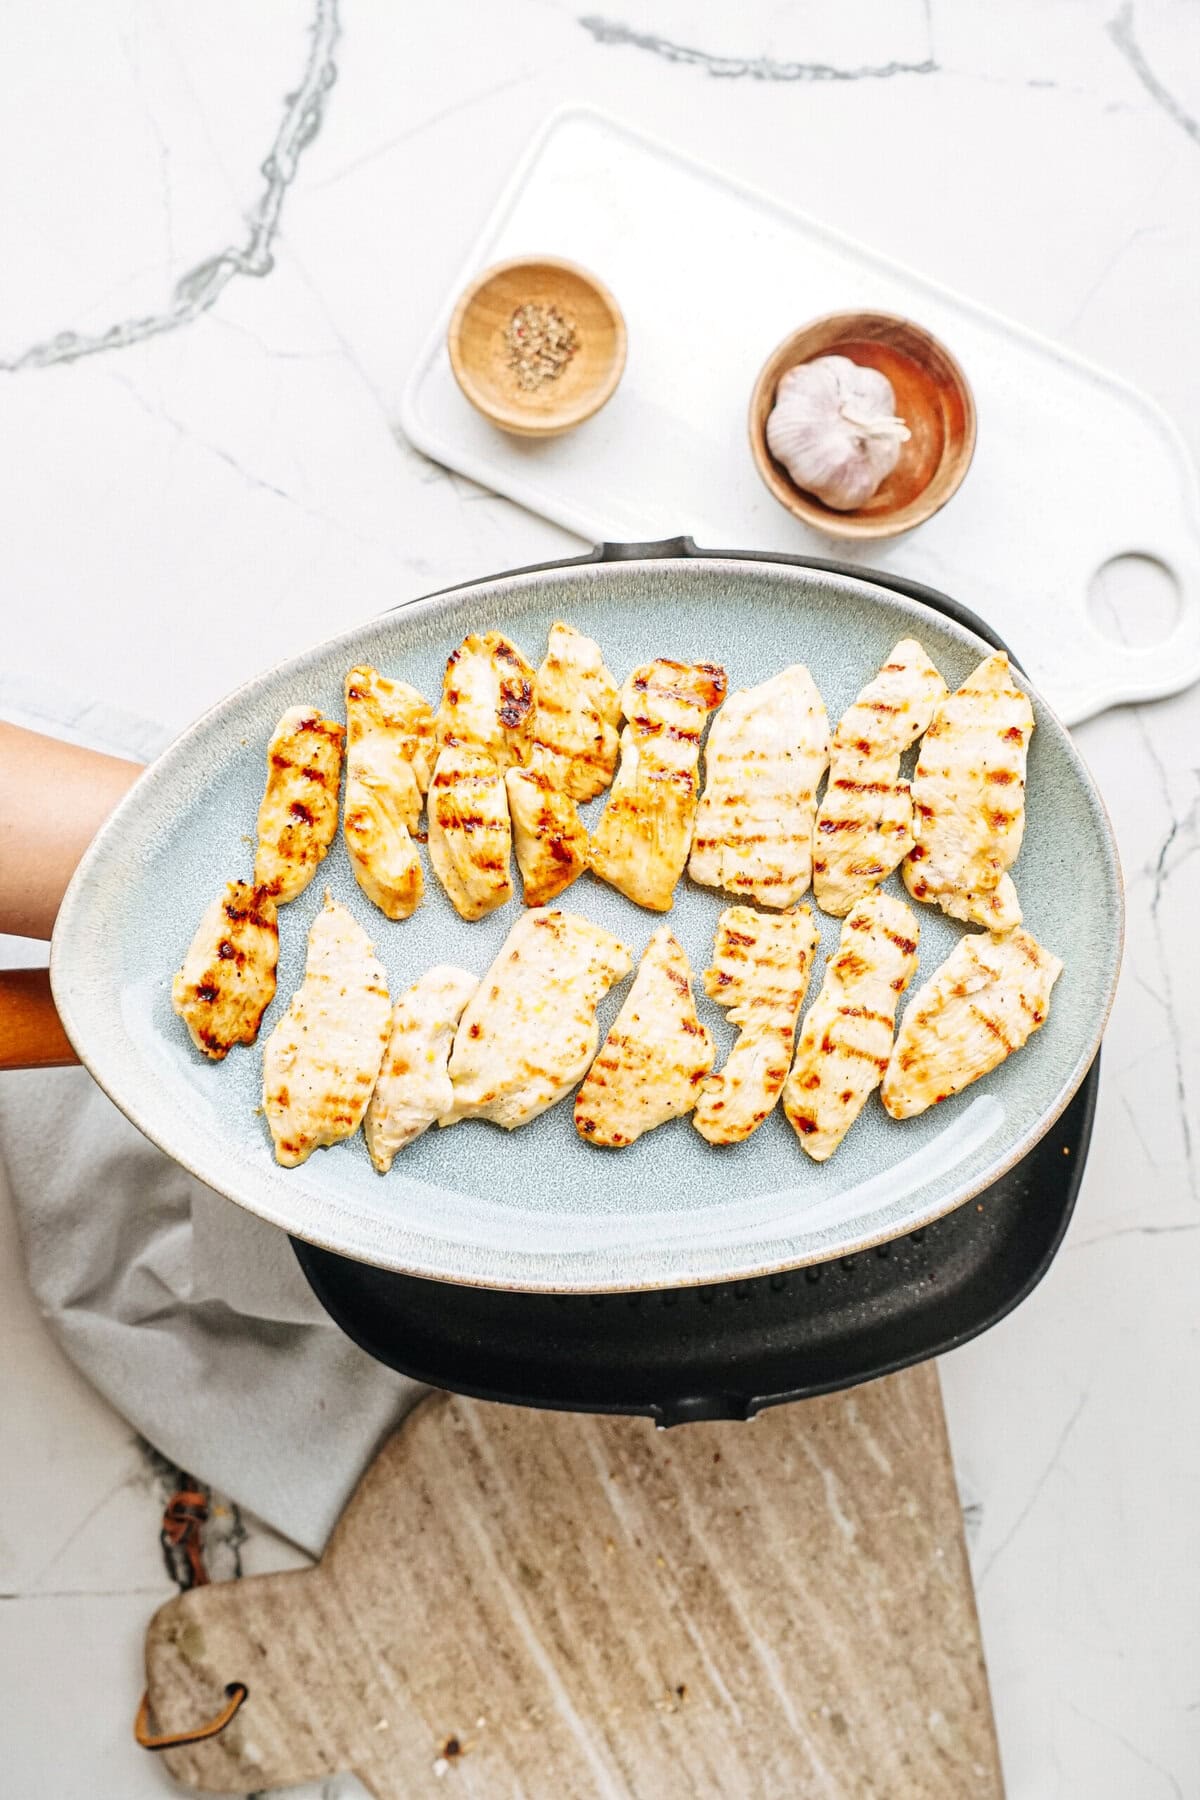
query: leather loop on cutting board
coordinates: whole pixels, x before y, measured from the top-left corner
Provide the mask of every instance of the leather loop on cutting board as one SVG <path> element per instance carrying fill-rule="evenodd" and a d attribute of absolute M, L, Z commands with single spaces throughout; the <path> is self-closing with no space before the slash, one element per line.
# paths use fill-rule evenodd
<path fill-rule="evenodd" d="M 172 1749 L 202 1742 L 219 1735 L 230 1723 L 248 1696 L 248 1688 L 241 1682 L 232 1682 L 226 1686 L 227 1703 L 214 1718 L 197 1728 L 171 1733 L 152 1734 L 149 1730 L 150 1701 L 148 1692 L 144 1693 L 134 1722 L 134 1736 L 141 1747 L 153 1751 Z"/>

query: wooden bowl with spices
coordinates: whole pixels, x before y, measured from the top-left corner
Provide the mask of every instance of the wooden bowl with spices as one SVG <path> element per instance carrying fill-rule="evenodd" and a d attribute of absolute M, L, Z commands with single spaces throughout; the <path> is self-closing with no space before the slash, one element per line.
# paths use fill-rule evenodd
<path fill-rule="evenodd" d="M 609 290 L 587 271 L 565 260 L 532 256 L 496 264 L 475 278 L 457 301 L 446 340 L 453 373 L 464 395 L 486 418 L 504 431 L 527 436 L 550 436 L 566 432 L 596 413 L 614 393 L 626 363 L 626 330 L 622 313 Z"/>

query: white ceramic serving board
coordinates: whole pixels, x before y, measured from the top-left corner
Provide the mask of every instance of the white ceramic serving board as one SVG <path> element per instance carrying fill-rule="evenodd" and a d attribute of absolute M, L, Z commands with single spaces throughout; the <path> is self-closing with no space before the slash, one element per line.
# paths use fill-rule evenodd
<path fill-rule="evenodd" d="M 419 450 L 591 540 L 646 540 L 687 532 L 706 547 L 789 550 L 898 569 L 948 592 L 983 616 L 1006 638 L 1068 724 L 1115 704 L 1177 691 L 1200 677 L 1200 488 L 1182 440 L 1167 416 L 1137 389 L 813 220 L 586 107 L 553 114 L 520 163 L 446 302 L 402 395 L 402 427 Z M 745 417 L 757 372 L 778 341 L 810 317 L 860 306 L 910 315 L 942 338 L 963 364 L 975 392 L 980 423 L 976 456 L 962 489 L 939 515 L 906 537 L 872 546 L 864 558 L 796 521 L 766 492 L 750 459 Z M 454 302 L 469 276 L 497 259 L 538 252 L 566 256 L 594 270 L 616 293 L 630 331 L 627 370 L 615 397 L 598 416 L 565 438 L 538 441 L 507 436 L 485 422 L 461 395 L 450 370 L 444 338 Z M 1179 584 L 1179 616 L 1165 641 L 1132 649 L 1101 632 L 1088 614 L 1088 584 L 1104 562 L 1125 552 L 1153 556 L 1172 570 Z"/>

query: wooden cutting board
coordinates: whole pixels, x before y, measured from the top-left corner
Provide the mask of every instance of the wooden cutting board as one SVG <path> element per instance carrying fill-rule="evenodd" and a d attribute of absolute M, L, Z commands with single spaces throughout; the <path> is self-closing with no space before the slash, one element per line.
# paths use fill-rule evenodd
<path fill-rule="evenodd" d="M 196 1589 L 164 1605 L 150 1624 L 145 1656 L 153 1721 L 163 1733 L 190 1729 L 221 1711 L 226 1683 L 244 1681 L 250 1694 L 220 1738 L 164 1753 L 173 1776 L 205 1791 L 243 1794 L 353 1769 L 377 1800 L 460 1794 L 483 1800 L 667 1800 L 696 1796 L 722 1800 L 1001 1800 L 1003 1790 L 974 1602 L 936 1374 L 931 1363 L 845 1395 L 772 1410 L 750 1424 L 697 1424 L 664 1434 L 641 1420 L 533 1412 L 438 1395 L 424 1401 L 379 1453 L 315 1569 Z"/>

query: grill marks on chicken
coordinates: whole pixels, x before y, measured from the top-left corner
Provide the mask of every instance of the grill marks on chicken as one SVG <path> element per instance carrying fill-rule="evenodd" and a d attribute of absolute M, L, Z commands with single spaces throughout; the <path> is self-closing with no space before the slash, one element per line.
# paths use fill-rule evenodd
<path fill-rule="evenodd" d="M 620 740 L 620 763 L 606 806 L 592 839 L 590 864 L 595 873 L 638 904 L 658 912 L 671 909 L 674 888 L 687 860 L 696 813 L 700 745 L 706 717 L 725 698 L 725 671 L 713 664 L 687 665 L 664 658 L 634 670 L 621 689 L 621 705 L 626 721 Z"/>
<path fill-rule="evenodd" d="M 536 707 L 531 764 L 540 764 L 556 787 L 578 804 L 592 800 L 609 786 L 617 763 L 619 742 L 620 697 L 617 683 L 605 665 L 599 645 L 569 625 L 559 621 L 551 626 L 546 656 L 536 674 L 534 689 Z"/>
<path fill-rule="evenodd" d="M 310 930 L 305 978 L 263 1048 L 263 1107 L 279 1163 L 292 1167 L 366 1123 L 367 1150 L 380 1173 L 429 1126 L 479 1116 L 511 1130 L 553 1106 L 577 1084 L 575 1128 L 586 1141 L 619 1148 L 683 1113 L 714 1146 L 744 1141 L 780 1101 L 807 1154 L 820 1163 L 834 1151 L 876 1086 L 894 1118 L 914 1116 L 992 1070 L 1044 1023 L 1061 963 L 1024 931 L 1009 869 L 1021 846 L 1027 749 L 1035 717 L 1002 652 L 986 658 L 953 695 L 916 639 L 901 640 L 831 733 L 820 693 L 801 663 L 731 697 L 711 728 L 701 796 L 698 765 L 707 717 L 725 700 L 724 669 L 658 658 L 633 671 L 619 691 L 596 642 L 559 620 L 538 673 L 502 633 L 470 634 L 448 660 L 437 718 L 417 690 L 362 663 L 346 674 L 347 730 L 309 704 L 289 708 L 271 735 L 252 882 L 232 882 L 205 913 L 172 986 L 172 1002 L 200 1052 L 214 1061 L 255 1038 L 276 986 L 278 909 L 308 886 L 335 833 L 343 748 L 348 749 L 344 841 L 359 886 L 391 920 L 409 917 L 423 894 L 416 839 L 426 793 L 430 860 L 455 908 L 474 921 L 510 900 L 514 839 L 527 907 L 482 982 L 460 968 L 433 967 L 390 1007 L 384 971 L 360 925 L 329 897 Z M 588 866 L 637 905 L 666 912 L 688 856 L 695 881 L 752 900 L 721 913 L 705 989 L 739 1031 L 725 1066 L 714 1075 L 715 1044 L 697 1015 L 687 954 L 665 926 L 654 932 L 600 1054 L 597 1005 L 632 966 L 627 947 L 596 924 L 548 906 Z M 910 909 L 879 886 L 899 864 L 910 894 L 987 931 L 964 939 L 909 1006 L 893 1046 L 897 1001 L 915 974 L 918 927 Z M 796 903 L 811 884 L 818 904 L 845 924 L 792 1056 L 818 939 L 810 908 Z M 612 787 L 591 844 L 577 808 Z M 925 731 L 912 789 L 899 777 L 900 756 Z M 830 779 L 819 810 L 814 796 L 826 765 Z"/>
<path fill-rule="evenodd" d="M 939 707 L 924 737 L 912 785 L 915 843 L 902 865 L 903 880 L 914 898 L 935 904 L 952 917 L 1002 933 L 1021 923 L 1021 910 L 1014 884 L 1007 872 L 1020 850 L 1025 820 L 1024 793 L 1028 743 L 1035 724 L 1030 700 L 1015 686 L 1005 652 L 998 652 L 981 662 L 964 684 Z"/>
<path fill-rule="evenodd" d="M 173 1008 L 184 1020 L 196 1046 L 212 1060 L 221 1060 L 235 1043 L 253 1043 L 263 1014 L 274 997 L 279 946 L 277 907 L 293 899 L 308 885 L 336 833 L 344 729 L 312 706 L 298 705 L 281 715 L 267 747 L 267 780 L 257 819 L 257 839 L 253 883 L 231 882 L 205 913 L 172 988 Z"/>
<path fill-rule="evenodd" d="M 524 904 L 533 907 L 545 905 L 565 890 L 588 866 L 589 850 L 588 835 L 571 795 L 556 785 L 552 771 L 536 745 L 532 766 L 508 770 L 505 780 L 516 858 L 522 875 Z"/>
<path fill-rule="evenodd" d="M 437 747 L 470 746 L 488 752 L 501 772 L 528 760 L 535 725 L 534 671 L 520 651 L 502 633 L 490 632 L 482 635 L 470 634 L 448 658 L 436 723 Z"/>
<path fill-rule="evenodd" d="M 1019 927 L 1003 935 L 981 933 L 966 935 L 930 980 L 918 990 L 904 1015 L 882 1087 L 883 1104 L 894 1119 L 910 1118 L 956 1093 L 999 1065 L 1044 1024 L 1049 1012 L 1051 991 L 1062 969 L 1062 962 Z"/>
<path fill-rule="evenodd" d="M 388 678 L 366 664 L 350 669 L 345 681 L 348 743 L 343 829 L 348 858 L 361 888 L 390 920 L 408 918 L 421 900 L 424 882 L 420 860 L 413 837 L 419 823 L 424 794 L 429 787 L 434 751 L 433 711 L 418 690 Z"/>
<path fill-rule="evenodd" d="M 432 866 L 453 905 L 465 920 L 480 919 L 513 897 L 510 870 L 511 835 L 509 813 L 504 781 L 494 760 L 486 751 L 470 746 L 449 746 L 438 755 L 428 796 L 428 847 Z"/>
<path fill-rule="evenodd" d="M 279 946 L 277 914 L 275 902 L 267 892 L 242 882 L 231 882 L 204 914 L 172 987 L 172 1007 L 186 1025 L 196 1048 L 213 1061 L 221 1061 L 235 1044 L 251 1044 L 256 1038 L 263 1013 L 274 997 Z"/>
<path fill-rule="evenodd" d="M 547 654 L 535 678 L 535 724 L 527 767 L 509 769 L 506 782 L 517 860 L 523 879 L 525 904 L 540 907 L 560 895 L 589 864 L 588 832 L 578 814 L 578 803 L 594 798 L 610 784 L 618 755 L 619 692 L 596 643 L 561 621 L 551 627 Z"/>
<path fill-rule="evenodd" d="M 722 1070 L 706 1080 L 692 1117 L 692 1124 L 710 1144 L 723 1145 L 743 1141 L 758 1127 L 778 1103 L 791 1063 L 797 1019 L 809 982 L 818 935 L 808 906 L 792 912 L 764 914 L 737 905 L 721 913 L 716 934 L 713 965 L 703 975 L 707 995 L 727 1008 L 730 1021 L 740 1033 Z"/>
<path fill-rule="evenodd" d="M 447 965 L 431 968 L 396 1002 L 391 1016 L 390 1035 L 379 1076 L 365 1116 L 364 1133 L 372 1163 L 378 1172 L 387 1173 L 397 1152 L 411 1143 L 451 1107 L 453 1095 L 447 1066 L 454 1035 L 463 1011 L 478 987 L 478 978 L 457 967 Z"/>
<path fill-rule="evenodd" d="M 691 988 L 691 971 L 685 952 L 666 926 L 653 932 L 632 987 L 575 1099 L 576 1131 L 589 1142 L 608 1147 L 626 1147 L 647 1131 L 695 1108 L 716 1053 L 711 1035 L 698 1019 Z"/>
<path fill-rule="evenodd" d="M 794 1063 L 784 1090 L 784 1110 L 808 1155 L 817 1162 L 826 1160 L 840 1143 L 889 1066 L 897 1003 L 916 969 L 919 926 L 907 904 L 877 888 L 854 904 L 843 926 L 838 950 L 828 963 L 820 992 L 804 1021 Z"/>
<path fill-rule="evenodd" d="M 445 1126 L 466 1117 L 484 1117 L 508 1130 L 523 1125 L 562 1099 L 585 1071 L 595 1051 L 599 1033 L 595 1013 L 601 998 L 631 967 L 630 953 L 618 939 L 586 919 L 564 912 L 539 908 L 524 914 L 514 926 L 461 1018 L 448 1066 L 454 1097 L 438 1123 Z"/>
<path fill-rule="evenodd" d="M 913 845 L 913 805 L 909 784 L 899 779 L 900 757 L 928 727 L 937 707 L 947 696 L 947 687 L 919 641 L 906 639 L 896 643 L 885 664 L 842 717 L 833 738 L 828 786 L 817 816 L 814 843 L 814 892 L 821 909 L 835 916 L 846 916 L 856 901 L 894 870 Z"/>
<path fill-rule="evenodd" d="M 365 932 L 345 907 L 327 897 L 309 932 L 305 979 L 265 1044 L 263 1056 L 263 1105 L 278 1163 L 289 1168 L 303 1163 L 314 1149 L 352 1137 L 362 1120 L 377 1079 L 389 1035 L 390 1008 L 385 973 Z"/>
<path fill-rule="evenodd" d="M 812 845 L 817 786 L 828 762 L 830 747 L 828 720 L 823 702 L 807 668 L 797 663 L 753 689 L 735 691 L 713 723 L 705 751 L 705 785 L 696 818 L 688 871 L 694 881 L 751 897 L 762 905 L 780 909 L 793 904 L 809 889 L 812 871 Z"/>
<path fill-rule="evenodd" d="M 267 747 L 268 778 L 258 815 L 254 881 L 281 905 L 295 898 L 308 885 L 327 852 L 336 831 L 344 728 L 312 706 L 295 706 L 283 714 Z"/>
<path fill-rule="evenodd" d="M 521 653 L 503 634 L 469 635 L 447 661 L 441 705 L 435 723 L 438 752 L 429 791 L 428 818 L 429 855 L 435 871 L 453 905 L 466 920 L 479 919 L 511 899 L 511 826 L 503 772 L 526 761 L 531 747 L 534 718 L 533 670 Z"/>

